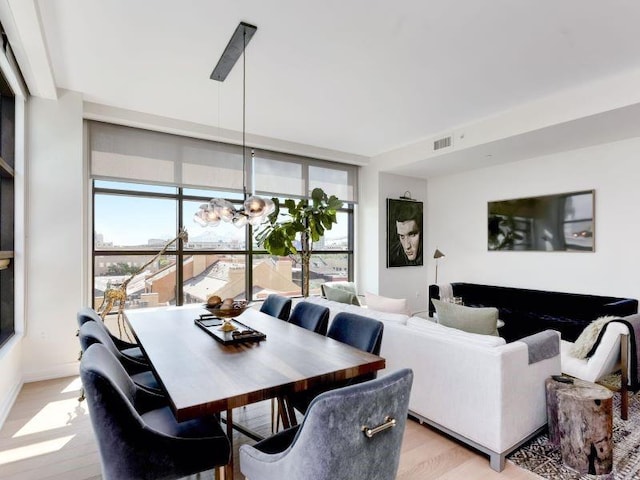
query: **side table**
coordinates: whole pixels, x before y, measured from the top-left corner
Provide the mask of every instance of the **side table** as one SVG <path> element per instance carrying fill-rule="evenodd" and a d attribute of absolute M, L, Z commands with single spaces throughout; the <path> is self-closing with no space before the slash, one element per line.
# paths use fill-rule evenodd
<path fill-rule="evenodd" d="M 571 384 L 561 381 L 570 377 L 553 377 L 546 380 L 547 407 L 549 430 L 549 439 L 552 444 L 560 447 L 563 463 L 567 466 L 583 474 L 605 474 L 612 472 L 613 460 L 613 440 L 612 436 L 613 424 L 613 393 L 605 387 L 593 383 L 571 378 Z"/>

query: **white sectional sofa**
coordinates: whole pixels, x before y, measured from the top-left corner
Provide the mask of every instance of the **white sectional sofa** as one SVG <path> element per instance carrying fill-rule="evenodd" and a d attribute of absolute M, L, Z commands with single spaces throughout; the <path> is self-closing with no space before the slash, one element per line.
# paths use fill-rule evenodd
<path fill-rule="evenodd" d="M 413 368 L 414 380 L 409 406 L 410 413 L 420 421 L 427 423 L 489 455 L 491 467 L 499 472 L 503 469 L 506 455 L 546 427 L 546 410 L 544 380 L 550 376 L 561 373 L 560 354 L 529 364 L 529 345 L 522 340 L 507 344 L 501 337 L 473 334 L 439 325 L 423 318 L 384 313 L 331 301 L 318 297 L 312 297 L 307 300 L 327 306 L 331 310 L 330 322 L 338 312 L 347 311 L 383 321 L 384 329 L 381 354 L 386 360 L 386 372 L 406 367 Z M 556 336 L 550 335 L 552 344 L 557 341 L 559 350 L 560 335 L 555 332 Z"/>

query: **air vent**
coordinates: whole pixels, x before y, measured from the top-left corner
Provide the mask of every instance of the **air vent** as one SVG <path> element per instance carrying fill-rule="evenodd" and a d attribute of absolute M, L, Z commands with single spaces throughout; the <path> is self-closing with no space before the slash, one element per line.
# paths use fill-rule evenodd
<path fill-rule="evenodd" d="M 433 150 L 436 151 L 440 149 L 446 148 L 451 146 L 452 140 L 452 136 L 448 136 L 434 141 L 433 146 Z"/>

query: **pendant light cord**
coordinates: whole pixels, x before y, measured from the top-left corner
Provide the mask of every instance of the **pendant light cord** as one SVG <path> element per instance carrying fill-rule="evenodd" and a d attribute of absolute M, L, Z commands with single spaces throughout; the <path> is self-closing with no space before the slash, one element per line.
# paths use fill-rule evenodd
<path fill-rule="evenodd" d="M 243 86 L 242 101 L 243 105 L 242 128 L 242 136 L 243 180 L 243 198 L 246 199 L 247 197 L 246 178 L 246 143 L 245 139 L 246 131 L 246 28 L 243 28 Z"/>

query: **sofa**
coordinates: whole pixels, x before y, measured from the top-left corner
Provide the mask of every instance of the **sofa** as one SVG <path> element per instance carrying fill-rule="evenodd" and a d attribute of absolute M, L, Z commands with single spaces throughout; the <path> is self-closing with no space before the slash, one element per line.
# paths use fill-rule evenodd
<path fill-rule="evenodd" d="M 443 326 L 426 319 L 397 313 L 385 313 L 367 308 L 344 304 L 318 297 L 311 297 L 304 300 L 327 306 L 330 311 L 330 321 L 342 310 L 383 321 L 384 325 L 381 354 L 386 360 L 386 368 L 381 374 L 407 367 L 414 370 L 414 380 L 409 405 L 410 415 L 452 436 L 489 455 L 491 467 L 498 472 L 504 469 L 505 456 L 546 427 L 545 379 L 561 372 L 559 333 L 550 331 L 539 334 L 552 347 L 545 358 L 531 359 L 536 342 L 525 339 L 507 344 L 504 338 L 470 333 Z"/>
<path fill-rule="evenodd" d="M 596 318 L 607 315 L 621 317 L 630 315 L 638 312 L 638 301 L 634 299 L 614 297 L 545 291 L 468 283 L 450 283 L 450 289 L 453 296 L 462 298 L 463 304 L 472 307 L 496 307 L 499 312 L 499 318 L 505 325 L 499 329 L 499 333 L 508 342 L 548 329 L 559 331 L 563 340 L 574 342 L 587 325 Z M 431 298 L 441 299 L 440 285 L 429 285 L 429 314 L 433 316 L 434 308 Z"/>

